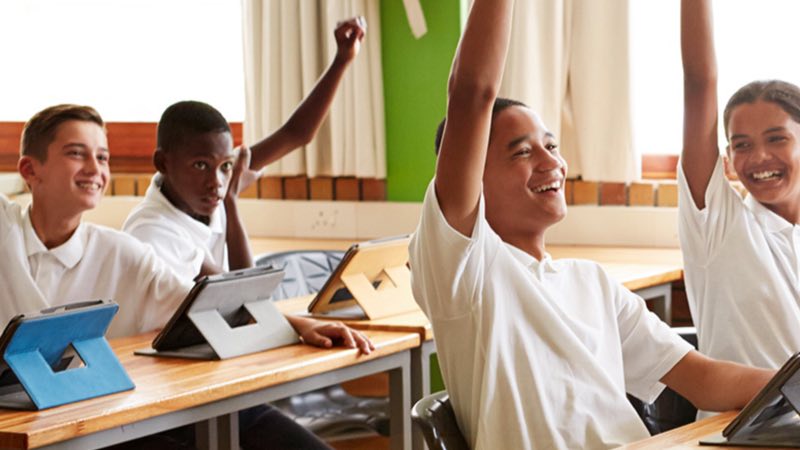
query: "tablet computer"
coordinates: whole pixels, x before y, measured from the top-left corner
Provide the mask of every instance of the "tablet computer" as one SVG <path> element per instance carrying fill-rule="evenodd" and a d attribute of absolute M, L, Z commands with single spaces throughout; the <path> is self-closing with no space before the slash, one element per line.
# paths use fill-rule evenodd
<path fill-rule="evenodd" d="M 402 235 L 358 243 L 351 246 L 309 305 L 308 310 L 311 315 L 326 318 L 353 319 L 374 319 L 404 312 L 417 310 L 418 308 L 411 295 L 410 278 L 407 266 L 410 235 Z"/>
<path fill-rule="evenodd" d="M 800 447 L 800 353 L 793 354 L 764 388 L 748 403 L 731 423 L 719 434 L 701 440 L 700 444 L 775 447 Z"/>
<path fill-rule="evenodd" d="M 119 306 L 112 301 L 98 300 L 86 302 L 73 303 L 16 316 L 9 321 L 0 338 L 0 406 L 18 409 L 41 409 L 130 389 L 135 387 L 105 339 L 105 334 Z"/>
<path fill-rule="evenodd" d="M 139 350 L 138 354 L 182 357 L 197 359 L 220 359 L 298 342 L 299 339 L 291 326 L 272 303 L 270 296 L 284 277 L 283 271 L 266 266 L 239 270 L 200 278 L 165 326 L 152 342 L 152 350 Z"/>

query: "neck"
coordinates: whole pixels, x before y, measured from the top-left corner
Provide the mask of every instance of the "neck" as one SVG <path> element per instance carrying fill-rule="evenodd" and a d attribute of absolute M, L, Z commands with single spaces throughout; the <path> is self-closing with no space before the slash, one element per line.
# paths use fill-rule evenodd
<path fill-rule="evenodd" d="M 765 204 L 763 205 L 792 224 L 800 224 L 800 208 L 798 208 L 798 205 L 785 206 L 767 205 Z"/>
<path fill-rule="evenodd" d="M 540 261 L 544 258 L 545 252 L 545 246 L 544 233 L 536 233 L 531 235 L 519 236 L 512 237 L 504 240 L 510 244 L 524 251 Z"/>
<path fill-rule="evenodd" d="M 164 178 L 160 189 L 165 198 L 175 207 L 179 210 L 185 213 L 194 219 L 206 225 L 210 225 L 210 217 L 197 215 L 193 213 L 186 203 L 181 201 L 179 196 L 174 191 L 171 187 L 166 178 Z"/>
<path fill-rule="evenodd" d="M 50 208 L 42 207 L 38 207 L 35 201 L 31 206 L 30 215 L 32 226 L 37 236 L 47 249 L 51 249 L 59 246 L 66 242 L 73 234 L 79 225 L 81 218 L 81 213 L 73 214 L 59 214 L 56 207 Z"/>

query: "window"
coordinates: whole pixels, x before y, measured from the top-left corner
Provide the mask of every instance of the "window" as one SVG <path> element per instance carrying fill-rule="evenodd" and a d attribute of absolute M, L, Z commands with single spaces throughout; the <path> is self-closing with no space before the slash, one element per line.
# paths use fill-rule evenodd
<path fill-rule="evenodd" d="M 0 121 L 26 121 L 34 112 L 53 104 L 67 102 L 94 105 L 106 120 L 156 122 L 164 108 L 175 101 L 190 99 L 205 101 L 215 106 L 231 121 L 242 121 L 244 117 L 244 86 L 242 52 L 241 3 L 229 0 L 3 0 L 0 4 L 0 57 L 3 63 L 0 73 Z"/>
<path fill-rule="evenodd" d="M 681 148 L 682 118 L 682 74 L 679 43 L 680 5 L 679 0 L 631 0 L 630 18 L 631 28 L 631 56 L 634 145 L 641 153 L 678 154 Z M 797 33 L 797 21 L 800 16 L 800 3 L 796 0 L 715 0 L 713 4 L 715 35 L 719 80 L 720 112 L 731 95 L 741 86 L 756 79 L 781 79 L 800 85 L 800 58 L 796 56 Z M 726 140 L 720 130 L 720 144 Z"/>

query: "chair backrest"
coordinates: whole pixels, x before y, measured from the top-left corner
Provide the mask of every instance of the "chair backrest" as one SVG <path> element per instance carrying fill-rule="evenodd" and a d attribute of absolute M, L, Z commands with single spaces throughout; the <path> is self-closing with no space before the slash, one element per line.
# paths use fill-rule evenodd
<path fill-rule="evenodd" d="M 420 399 L 412 408 L 411 415 L 413 422 L 422 433 L 427 445 L 430 450 L 469 450 L 469 447 L 459 428 L 446 391 L 441 391 Z"/>
<path fill-rule="evenodd" d="M 653 435 L 694 422 L 698 410 L 686 399 L 676 392 L 667 387 L 653 403 L 645 404 L 636 398 L 628 396 L 629 400 L 634 407 L 650 433 Z M 678 334 L 697 349 L 697 335 L 694 327 L 672 328 Z"/>
<path fill-rule="evenodd" d="M 285 276 L 279 287 L 273 293 L 272 299 L 278 300 L 303 296 L 316 293 L 320 290 L 329 276 L 339 263 L 344 255 L 344 251 L 327 251 L 310 250 L 306 251 L 293 251 L 270 254 L 259 258 L 256 262 L 257 266 L 271 265 L 276 268 L 284 270 Z"/>

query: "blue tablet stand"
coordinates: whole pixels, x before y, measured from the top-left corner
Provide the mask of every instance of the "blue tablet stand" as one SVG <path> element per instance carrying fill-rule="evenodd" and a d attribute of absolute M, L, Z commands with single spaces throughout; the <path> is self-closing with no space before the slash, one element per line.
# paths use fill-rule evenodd
<path fill-rule="evenodd" d="M 20 319 L 11 337 L 5 344 L 2 355 L 4 362 L 17 378 L 22 389 L 7 386 L 0 388 L 0 406 L 18 409 L 43 409 L 118 392 L 133 389 L 134 384 L 110 347 L 104 335 L 119 306 L 112 302 L 96 302 L 87 306 L 79 304 L 44 311 L 40 314 Z M 82 367 L 54 370 L 55 367 L 77 361 L 78 356 L 84 363 Z M 70 358 L 67 354 L 73 349 L 77 356 Z"/>

